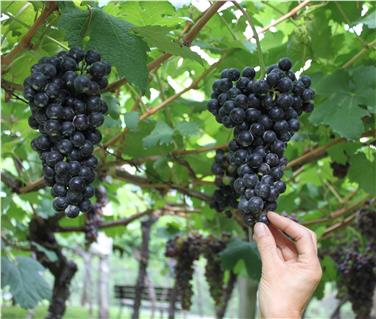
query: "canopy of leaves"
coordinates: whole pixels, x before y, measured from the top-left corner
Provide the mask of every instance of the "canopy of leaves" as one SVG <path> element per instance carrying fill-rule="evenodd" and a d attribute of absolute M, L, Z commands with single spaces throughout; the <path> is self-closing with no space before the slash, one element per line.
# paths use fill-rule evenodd
<path fill-rule="evenodd" d="M 119 220 L 149 208 L 159 209 L 168 205 L 187 206 L 200 212 L 187 214 L 188 222 L 177 224 L 183 233 L 195 229 L 205 233 L 229 232 L 240 238 L 246 238 L 244 231 L 235 220 L 213 211 L 206 200 L 215 189 L 213 174 L 210 169 L 215 149 L 231 140 L 232 132 L 218 124 L 206 108 L 206 100 L 210 98 L 212 83 L 226 67 L 260 66 L 255 43 L 247 21 L 238 9 L 228 3 L 202 23 L 203 11 L 187 1 L 177 7 L 168 2 L 114 1 L 102 6 L 94 2 L 62 2 L 35 31 L 30 42 L 19 51 L 3 74 L 2 115 L 2 168 L 17 181 L 16 188 L 4 179 L 2 223 L 4 235 L 10 235 L 18 241 L 25 241 L 30 219 L 35 215 L 46 218 L 55 214 L 51 207 L 51 196 L 46 188 L 17 193 L 20 186 L 32 186 L 41 176 L 41 163 L 29 144 L 36 134 L 28 125 L 29 107 L 15 96 L 22 96 L 22 83 L 30 72 L 30 67 L 42 57 L 55 54 L 63 48 L 74 45 L 97 49 L 114 67 L 108 82 L 113 83 L 125 78 L 113 93 L 105 93 L 110 113 L 101 129 L 104 145 L 110 144 L 109 149 L 97 148 L 96 155 L 100 160 L 100 171 L 110 202 L 103 217 L 104 223 Z M 316 95 L 314 113 L 303 116 L 301 128 L 289 144 L 286 154 L 289 160 L 299 162 L 286 171 L 287 191 L 280 197 L 278 210 L 297 214 L 302 223 L 310 221 L 312 229 L 319 235 L 333 236 L 334 232 L 326 233 L 328 227 L 338 223 L 354 211 L 317 223 L 332 212 L 375 195 L 375 61 L 375 2 L 310 2 L 291 17 L 284 19 L 271 28 L 270 23 L 296 8 L 298 2 L 280 2 L 278 7 L 271 2 L 255 2 L 245 1 L 240 3 L 252 17 L 259 34 L 261 47 L 267 66 L 276 63 L 281 57 L 289 56 L 298 75 L 303 73 L 311 76 Z M 6 55 L 13 51 L 29 31 L 46 4 L 41 2 L 12 2 L 2 1 L 2 54 Z M 254 246 L 238 239 L 222 255 L 225 268 L 236 268 L 238 260 L 243 260 L 250 276 L 260 273 Z M 16 263 L 4 258 L 4 269 L 12 269 L 5 280 L 18 295 L 18 280 L 24 273 L 20 265 L 26 265 L 35 275 L 40 270 L 28 259 L 16 259 Z M 48 295 L 42 279 L 35 283 L 36 275 L 25 279 L 24 284 L 38 284 L 33 292 L 24 287 L 30 296 L 17 295 L 17 301 L 28 307 Z M 135 241 L 132 232 L 121 227 L 104 229 L 117 242 L 130 244 Z M 350 164 L 349 173 L 343 178 L 334 177 L 331 167 L 333 161 Z M 84 223 L 84 217 L 71 220 L 61 218 L 60 227 L 81 227 Z M 199 32 L 186 42 L 184 37 L 196 28 Z M 321 241 L 322 247 L 333 244 L 334 239 Z M 75 233 L 65 232 L 63 237 L 69 241 Z M 8 244 L 13 254 L 18 255 L 20 251 Z M 351 226 L 342 228 L 342 233 L 351 230 Z"/>

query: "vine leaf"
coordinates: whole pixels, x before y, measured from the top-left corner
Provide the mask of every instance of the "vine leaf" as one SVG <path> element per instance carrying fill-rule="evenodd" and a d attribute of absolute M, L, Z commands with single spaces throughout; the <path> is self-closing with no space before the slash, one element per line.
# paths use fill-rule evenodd
<path fill-rule="evenodd" d="M 336 271 L 337 267 L 336 264 L 333 259 L 328 256 L 326 256 L 322 259 L 321 263 L 323 271 L 323 274 L 314 296 L 320 300 L 324 297 L 324 294 L 326 283 L 329 282 L 335 281 L 337 277 L 337 273 Z"/>
<path fill-rule="evenodd" d="M 115 15 L 128 21 L 133 24 L 143 26 L 149 25 L 153 25 L 174 26 L 182 23 L 190 19 L 184 17 L 180 17 L 176 15 L 176 10 L 172 4 L 167 1 L 124 1 L 119 4 Z"/>
<path fill-rule="evenodd" d="M 44 253 L 47 258 L 50 262 L 54 262 L 58 260 L 58 256 L 57 255 L 54 251 L 50 250 L 49 250 L 35 242 L 31 242 L 31 245 L 35 247 L 39 252 Z"/>
<path fill-rule="evenodd" d="M 108 107 L 108 113 L 111 117 L 111 118 L 116 120 L 119 119 L 120 113 L 119 109 L 120 105 L 119 106 L 119 101 L 113 94 L 107 93 L 102 95 L 102 99 L 107 103 Z"/>
<path fill-rule="evenodd" d="M 328 149 L 328 153 L 333 161 L 334 161 L 341 164 L 345 164 L 348 162 L 350 154 L 355 154 L 359 148 L 360 149 L 362 147 L 362 143 L 358 142 L 348 142 L 346 143 L 341 143 L 334 145 Z"/>
<path fill-rule="evenodd" d="M 171 28 L 156 25 L 154 26 L 133 27 L 132 30 L 133 32 L 141 37 L 152 47 L 156 47 L 161 50 L 172 54 L 178 56 L 191 59 L 203 64 L 201 57 L 196 53 L 192 51 L 186 46 L 180 44 L 168 35 L 171 30 Z"/>
<path fill-rule="evenodd" d="M 136 130 L 138 126 L 139 120 L 139 112 L 126 112 L 124 116 L 124 120 L 126 125 L 129 130 Z"/>
<path fill-rule="evenodd" d="M 193 122 L 180 122 L 176 124 L 176 129 L 180 134 L 180 135 L 184 137 L 187 136 L 193 136 L 198 134 L 200 129 L 197 123 Z"/>
<path fill-rule="evenodd" d="M 375 10 L 370 13 L 366 15 L 366 16 L 359 20 L 355 23 L 352 25 L 356 25 L 360 23 L 364 24 L 370 29 L 375 29 L 376 27 L 376 10 Z"/>
<path fill-rule="evenodd" d="M 345 21 L 346 23 L 354 21 L 356 21 L 360 15 L 361 14 L 362 6 L 357 3 L 354 1 L 346 1 L 341 2 L 337 1 L 336 2 L 332 1 L 327 7 L 327 9 L 330 10 L 333 19 L 337 22 L 342 23 Z"/>
<path fill-rule="evenodd" d="M 376 76 L 375 78 L 376 70 L 376 66 L 364 66 L 362 65 L 352 70 L 352 79 L 356 88 L 356 90 L 362 98 L 362 104 L 366 106 L 368 110 L 372 113 L 376 113 L 376 96 L 374 93 L 376 89 Z"/>
<path fill-rule="evenodd" d="M 232 270 L 236 269 L 238 262 L 243 261 L 244 263 L 249 277 L 258 281 L 261 276 L 261 264 L 258 252 L 255 243 L 251 243 L 238 239 L 232 239 L 228 244 L 225 250 L 220 253 L 221 262 L 225 270 Z"/>
<path fill-rule="evenodd" d="M 87 47 L 99 51 L 103 58 L 109 62 L 117 68 L 119 75 L 125 77 L 129 82 L 133 83 L 145 92 L 147 85 L 147 76 L 148 74 L 146 62 L 147 57 L 146 52 L 148 48 L 145 42 L 131 31 L 132 24 L 110 15 L 98 8 L 93 8 L 85 11 L 66 5 L 61 8 L 61 17 L 58 25 L 65 31 L 65 36 L 71 46 L 78 45 L 82 45 L 84 37 L 89 37 Z"/>
<path fill-rule="evenodd" d="M 174 130 L 164 122 L 158 122 L 157 124 L 150 134 L 143 139 L 143 143 L 145 148 L 149 148 L 158 145 L 169 144 L 172 140 L 174 132 Z"/>
<path fill-rule="evenodd" d="M 2 288 L 9 286 L 10 290 L 16 301 L 21 307 L 30 309 L 35 307 L 39 302 L 46 299 L 50 299 L 51 295 L 51 289 L 41 274 L 45 270 L 39 262 L 29 257 L 21 256 L 17 256 L 13 262 L 7 257 L 2 256 L 1 259 L 1 283 Z"/>
<path fill-rule="evenodd" d="M 376 196 L 376 183 L 375 185 L 376 177 L 376 160 L 369 161 L 364 154 L 360 153 L 350 158 L 350 166 L 348 174 L 350 180 L 359 184 L 359 186 L 372 195 Z"/>
<path fill-rule="evenodd" d="M 310 117 L 310 121 L 316 124 L 327 124 L 338 134 L 349 139 L 358 139 L 364 131 L 364 125 L 362 121 L 362 117 L 369 115 L 369 112 L 365 109 L 360 107 L 367 99 L 363 92 L 358 90 L 351 86 L 351 79 L 347 71 L 340 70 L 322 79 L 317 87 L 317 94 L 323 98 L 322 102 L 317 104 L 313 112 Z"/>
<path fill-rule="evenodd" d="M 75 8 L 71 3 L 59 3 L 60 13 L 61 11 L 61 16 L 57 25 L 64 30 L 64 34 L 66 39 L 71 46 L 81 46 L 83 41 L 85 25 L 88 22 L 89 14 L 87 11 L 83 11 Z"/>

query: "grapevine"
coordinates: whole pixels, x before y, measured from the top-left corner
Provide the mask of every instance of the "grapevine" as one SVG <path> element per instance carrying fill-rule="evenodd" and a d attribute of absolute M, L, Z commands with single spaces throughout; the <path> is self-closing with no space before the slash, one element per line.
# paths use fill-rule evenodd
<path fill-rule="evenodd" d="M 85 237 L 86 245 L 89 246 L 93 242 L 97 241 L 98 231 L 98 226 L 102 221 L 102 217 L 101 219 L 103 209 L 108 203 L 108 199 L 106 189 L 102 186 L 98 186 L 95 190 L 96 203 L 94 204 L 92 209 L 87 212 L 85 223 Z"/>
<path fill-rule="evenodd" d="M 236 171 L 233 166 L 230 165 L 229 153 L 222 150 L 217 150 L 215 158 L 211 169 L 213 173 L 216 177 L 215 179 L 215 183 L 218 187 L 213 194 L 211 199 L 210 206 L 220 212 L 224 211 L 227 208 L 237 208 L 236 194 L 231 184 L 236 176 L 237 176 Z"/>
<path fill-rule="evenodd" d="M 194 271 L 194 262 L 199 259 L 202 247 L 202 237 L 198 234 L 190 234 L 186 237 L 176 237 L 168 241 L 166 245 L 166 256 L 171 257 L 176 259 L 175 277 L 177 290 L 180 298 L 182 309 L 189 310 L 192 304 L 193 288 L 191 283 Z"/>
<path fill-rule="evenodd" d="M 69 217 L 77 217 L 80 211 L 87 213 L 93 209 L 90 198 L 94 196 L 94 189 L 91 185 L 95 179 L 95 169 L 98 164 L 98 160 L 93 154 L 94 146 L 100 142 L 102 137 L 98 128 L 104 123 L 104 115 L 108 109 L 107 105 L 100 97 L 100 90 L 106 88 L 108 83 L 107 78 L 111 70 L 110 64 L 102 60 L 98 52 L 90 50 L 85 53 L 82 49 L 75 47 L 67 51 L 60 52 L 55 56 L 42 58 L 31 69 L 31 76 L 24 80 L 24 96 L 28 101 L 32 113 L 28 121 L 30 127 L 39 131 L 40 135 L 31 142 L 32 147 L 40 156 L 43 166 L 43 176 L 46 184 L 51 187 L 51 193 L 54 198 L 53 207 L 58 212 L 64 212 Z"/>
<path fill-rule="evenodd" d="M 373 303 L 373 296 L 376 285 L 376 258 L 375 254 L 376 236 L 375 228 L 376 224 L 376 213 L 371 201 L 366 207 L 360 209 L 357 213 L 357 227 L 366 240 L 363 246 L 357 240 L 350 243 L 344 243 L 331 254 L 337 265 L 339 275 L 338 286 L 338 297 L 342 299 L 348 300 L 352 303 L 352 308 L 358 319 L 369 318 Z"/>
<path fill-rule="evenodd" d="M 205 276 L 209 286 L 209 291 L 211 296 L 215 302 L 216 305 L 219 305 L 222 301 L 222 297 L 224 293 L 224 270 L 221 264 L 220 255 L 219 257 L 220 252 L 224 250 L 230 237 L 224 234 L 222 238 L 218 238 L 211 236 L 205 239 L 203 247 L 203 254 L 206 259 Z"/>
<path fill-rule="evenodd" d="M 334 176 L 338 178 L 345 178 L 348 172 L 350 165 L 348 162 L 344 164 L 339 163 L 335 162 L 332 162 L 330 165 L 332 169 L 333 173 L 333 177 Z"/>
<path fill-rule="evenodd" d="M 374 248 L 371 244 L 366 247 L 365 251 L 361 251 L 359 246 L 356 242 L 351 245 L 346 245 L 335 254 L 334 259 L 337 263 L 339 275 L 338 290 L 341 294 L 341 298 L 346 298 L 351 302 L 353 311 L 358 319 L 369 318 L 372 307 L 373 294 L 376 286 L 376 275 L 375 271 L 376 267 L 376 259 L 374 255 Z"/>
<path fill-rule="evenodd" d="M 227 128 L 234 128 L 234 139 L 229 142 L 228 146 L 229 152 L 225 155 L 217 152 L 215 163 L 212 168 L 214 174 L 222 177 L 222 183 L 228 186 L 219 185 L 219 189 L 214 194 L 212 206 L 220 211 L 225 209 L 225 205 L 232 206 L 237 200 L 237 207 L 243 216 L 245 223 L 251 225 L 258 221 L 268 222 L 264 212 L 276 209 L 278 196 L 286 191 L 286 184 L 281 179 L 288 160 L 283 156 L 288 142 L 300 127 L 299 116 L 304 112 L 311 112 L 313 108 L 314 91 L 310 88 L 312 82 L 308 76 L 302 76 L 299 80 L 291 69 L 292 63 L 289 59 L 283 58 L 276 64 L 269 67 L 265 79 L 255 80 L 256 73 L 254 68 L 246 66 L 242 72 L 234 68 L 222 70 L 221 78 L 213 83 L 213 93 L 207 105 L 209 111 L 215 116 L 216 120 Z M 217 200 L 224 193 L 229 197 L 232 192 L 237 195 L 225 200 Z"/>
<path fill-rule="evenodd" d="M 374 243 L 376 244 L 376 209 L 372 206 L 374 202 L 373 200 L 368 206 L 359 210 L 357 214 L 357 226 L 361 233 L 367 238 L 369 242 Z"/>

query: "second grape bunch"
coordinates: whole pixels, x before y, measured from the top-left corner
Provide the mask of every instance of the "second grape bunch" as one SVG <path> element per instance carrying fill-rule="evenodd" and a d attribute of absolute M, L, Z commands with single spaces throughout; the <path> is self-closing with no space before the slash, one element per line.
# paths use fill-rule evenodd
<path fill-rule="evenodd" d="M 213 195 L 212 202 L 212 207 L 219 211 L 223 211 L 229 208 L 237 208 L 242 215 L 246 224 L 251 225 L 258 221 L 267 222 L 265 212 L 275 210 L 277 206 L 277 199 L 286 189 L 285 183 L 281 180 L 287 163 L 284 153 L 288 142 L 300 127 L 299 116 L 304 112 L 312 112 L 313 106 L 314 91 L 310 88 L 312 80 L 307 76 L 303 76 L 298 80 L 292 69 L 292 62 L 287 58 L 283 58 L 276 64 L 270 66 L 267 70 L 267 74 L 264 78 L 257 80 L 255 68 L 247 66 L 241 72 L 237 69 L 233 68 L 223 70 L 220 78 L 213 83 L 212 99 L 208 101 L 208 110 L 215 116 L 216 120 L 227 128 L 233 128 L 234 138 L 229 142 L 227 151 L 218 151 L 211 171 L 217 176 L 216 181 L 218 188 Z"/>

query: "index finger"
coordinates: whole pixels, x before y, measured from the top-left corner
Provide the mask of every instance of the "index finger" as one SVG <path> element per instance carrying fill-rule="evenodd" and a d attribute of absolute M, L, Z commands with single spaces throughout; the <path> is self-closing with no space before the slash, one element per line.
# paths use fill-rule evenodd
<path fill-rule="evenodd" d="M 268 212 L 267 216 L 269 220 L 273 225 L 275 227 L 290 236 L 294 240 L 298 254 L 299 254 L 298 259 L 303 260 L 312 260 L 313 258 L 317 258 L 317 255 L 314 243 L 311 235 L 308 229 L 287 218 L 272 212 Z"/>

